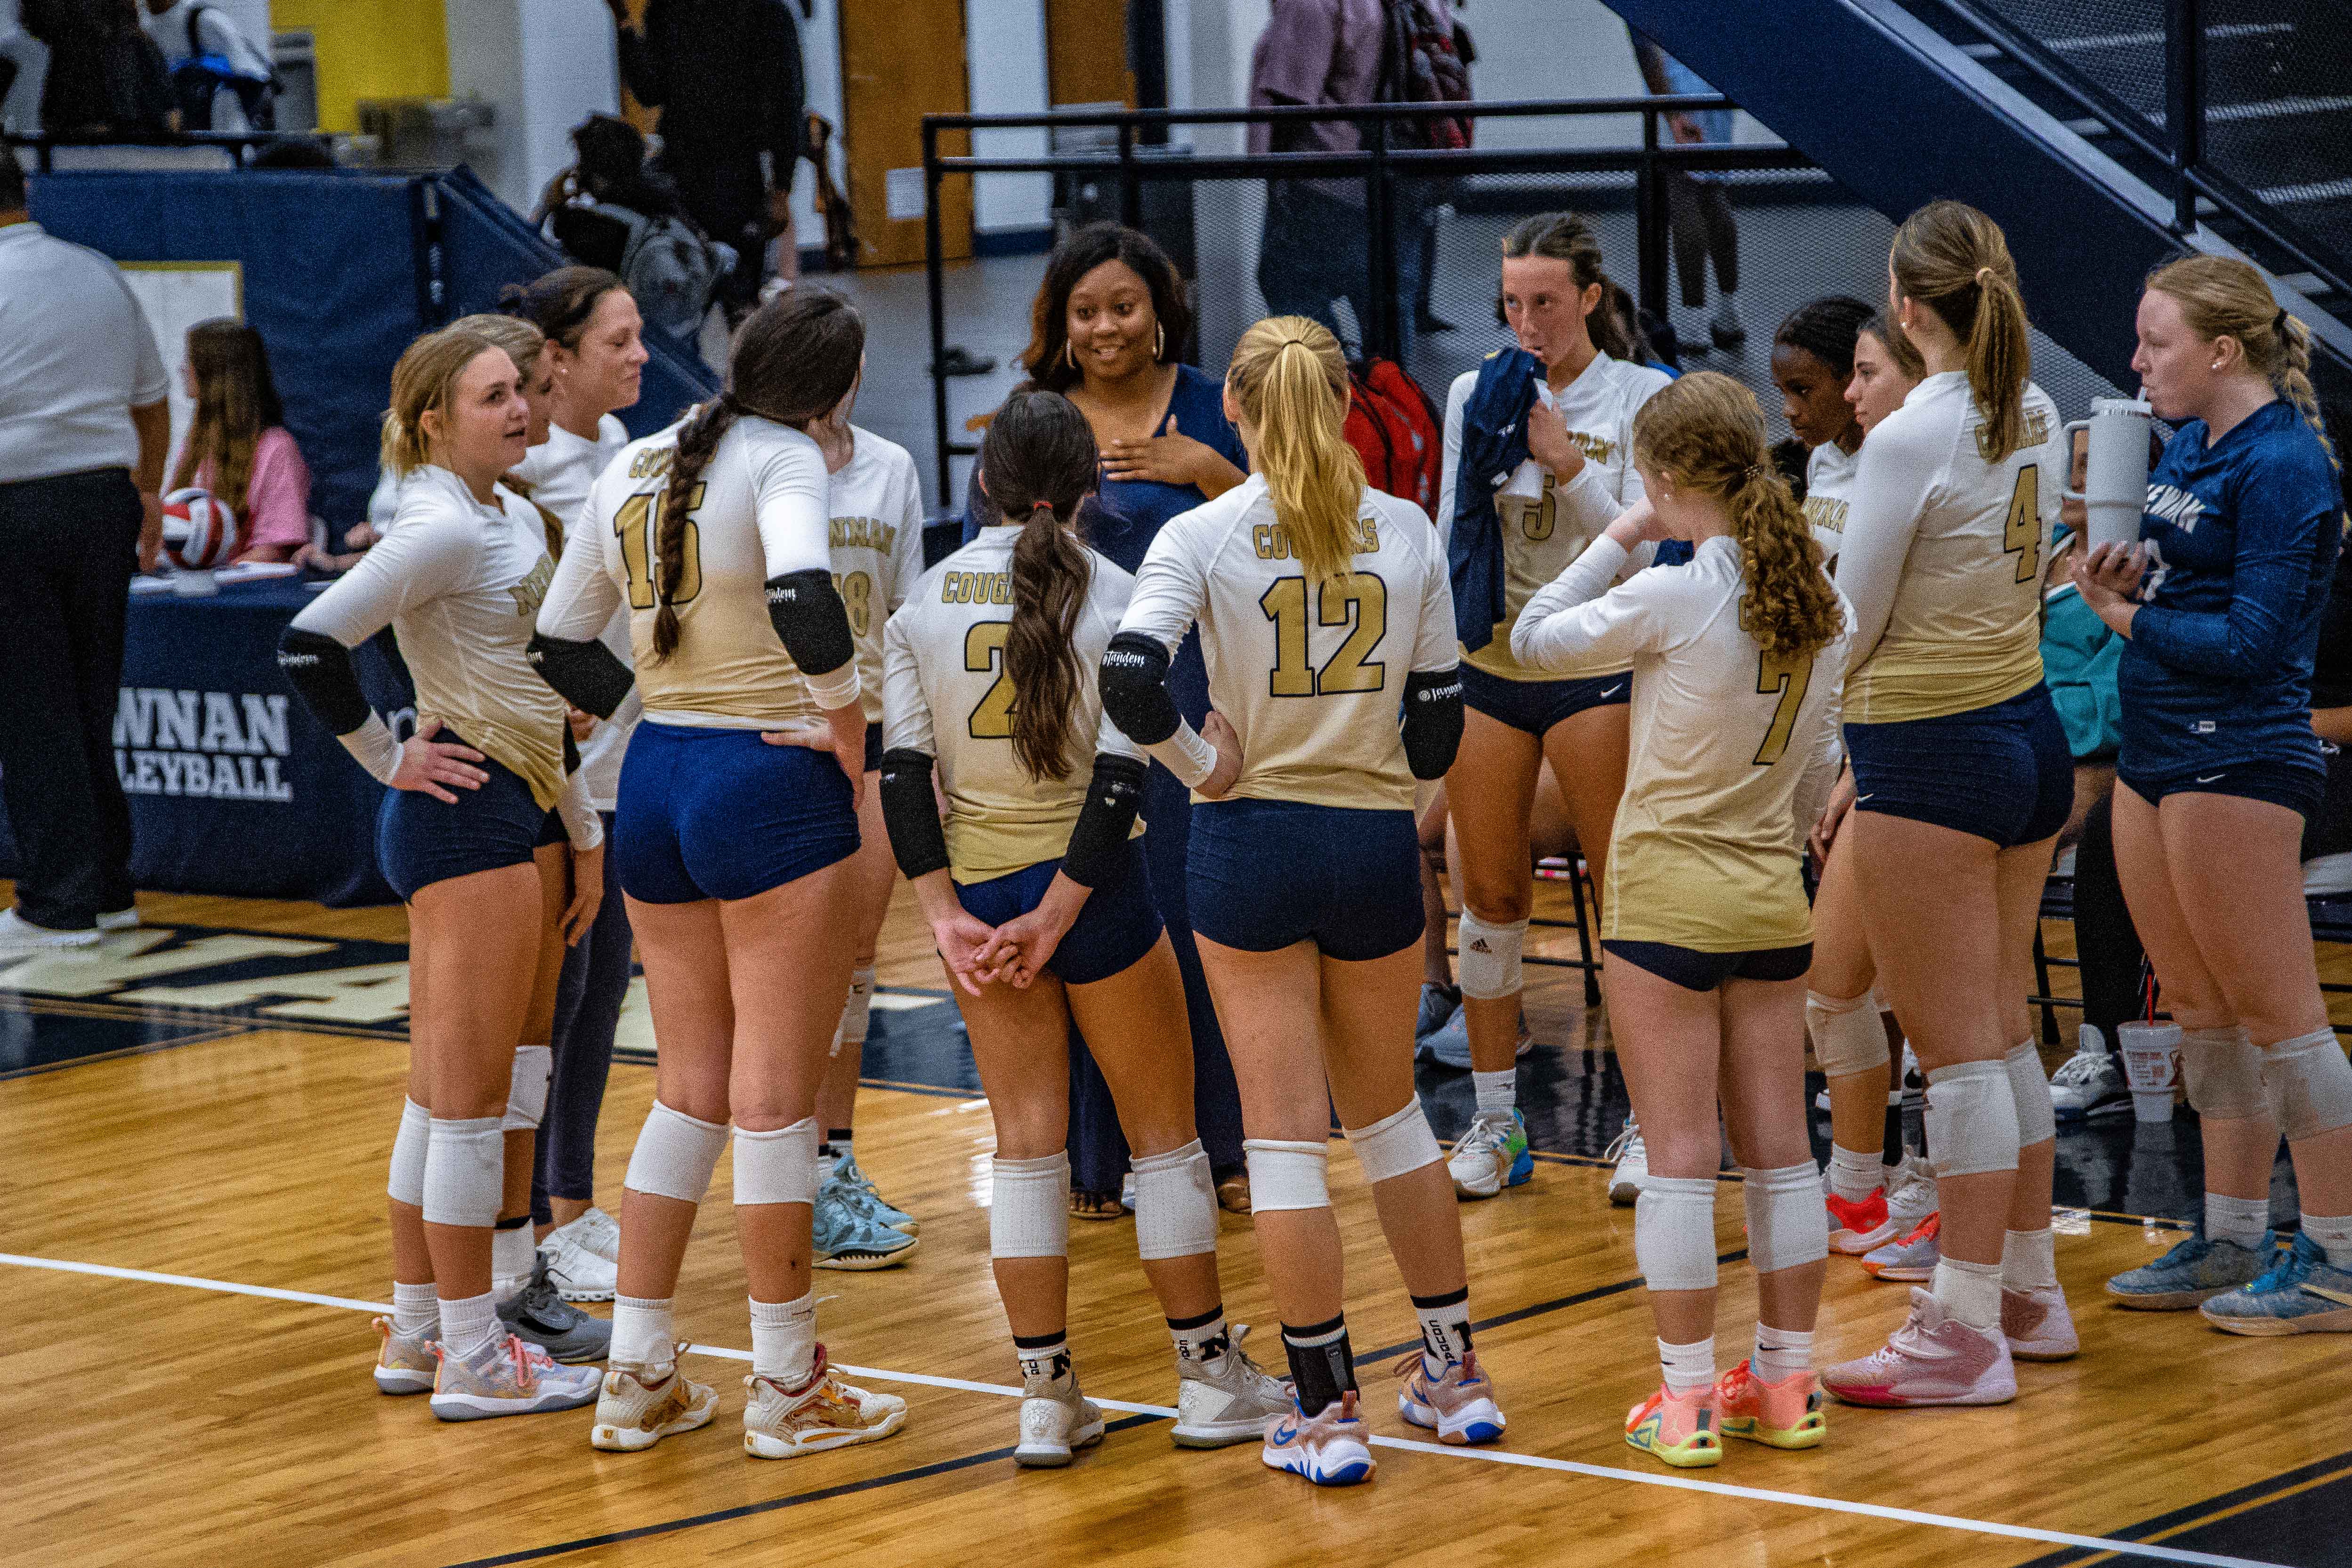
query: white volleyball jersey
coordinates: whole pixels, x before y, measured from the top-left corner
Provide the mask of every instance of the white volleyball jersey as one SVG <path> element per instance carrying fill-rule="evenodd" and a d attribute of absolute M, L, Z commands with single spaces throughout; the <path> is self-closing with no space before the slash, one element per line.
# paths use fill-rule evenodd
<path fill-rule="evenodd" d="M 631 439 L 620 420 L 610 413 L 602 417 L 595 440 L 590 440 L 551 425 L 547 441 L 530 448 L 514 472 L 531 486 L 531 500 L 554 515 L 568 538 L 583 516 L 592 486 Z M 579 747 L 579 775 L 593 804 L 600 810 L 614 810 L 619 771 L 629 738 L 642 711 L 642 700 L 634 688 L 609 720 L 600 721 Z M 626 605 L 617 608 L 598 637 L 625 665 L 633 660 Z"/>
<path fill-rule="evenodd" d="M 1840 585 L 1855 608 L 1857 628 L 1844 703 L 1847 721 L 1870 724 L 1937 717 L 1989 707 L 2029 689 L 2042 678 L 2039 644 L 2041 590 L 2069 464 L 2054 405 L 2037 385 L 2024 389 L 2025 444 L 2000 462 L 1989 461 L 1979 447 L 1986 425 L 1962 373 L 1947 371 L 1924 379 L 1864 442 L 1853 487 L 1839 573 Z"/>
<path fill-rule="evenodd" d="M 1849 455 L 1832 440 L 1810 449 L 1806 472 L 1806 497 L 1801 506 L 1812 536 L 1821 549 L 1825 564 L 1836 561 L 1841 549 L 1855 477 L 1858 471 L 1860 448 Z"/>
<path fill-rule="evenodd" d="M 799 570 L 829 570 L 829 485 L 822 453 L 814 438 L 788 427 L 747 415 L 726 430 L 689 498 L 683 568 L 674 599 L 680 640 L 668 659 L 655 658 L 658 523 L 683 424 L 629 445 L 595 483 L 581 523 L 568 542 L 539 626 L 548 636 L 578 641 L 597 637 L 616 608 L 627 605 L 637 682 L 646 719 L 684 726 L 771 729 L 822 712 L 816 696 L 782 646 L 768 616 L 766 580 Z"/>
<path fill-rule="evenodd" d="M 902 447 L 853 426 L 854 450 L 850 464 L 830 478 L 830 549 L 833 575 L 845 604 L 856 646 L 866 717 L 874 723 L 882 721 L 885 685 L 882 651 L 885 623 L 900 606 L 922 573 L 922 513 L 919 479 L 912 456 Z"/>
<path fill-rule="evenodd" d="M 1739 547 L 1727 536 L 1706 540 L 1684 567 L 1641 572 L 1612 588 L 1627 552 L 1604 535 L 1560 579 L 1533 598 L 1512 632 L 1515 653 L 1531 668 L 1577 674 L 1592 665 L 1630 661 L 1633 673 L 1629 771 L 1610 847 L 1601 933 L 1605 939 L 1666 942 L 1704 952 L 1747 952 L 1794 946 L 1811 940 L 1810 910 L 1801 879 L 1793 801 L 1807 766 L 1825 747 L 1837 721 L 1837 694 L 1852 627 L 1851 610 L 1842 604 L 1848 631 L 1806 659 L 1771 660 L 1738 623 L 1745 585 Z"/>
<path fill-rule="evenodd" d="M 539 510 L 500 487 L 485 506 L 449 470 L 429 466 L 415 471 L 403 488 L 397 522 L 360 561 L 296 616 L 293 624 L 352 647 L 391 624 L 416 690 L 419 723 L 438 719 L 451 732 L 524 778 L 541 805 L 552 807 L 562 790 L 565 705 L 527 660 L 526 649 L 553 573 Z"/>
<path fill-rule="evenodd" d="M 1632 458 L 1632 425 L 1641 406 L 1672 379 L 1660 371 L 1597 353 L 1591 364 L 1550 399 L 1587 460 L 1573 480 L 1559 484 L 1550 472 L 1529 460 L 1496 494 L 1495 501 L 1502 527 L 1507 577 L 1505 612 L 1489 644 L 1461 659 L 1491 675 L 1517 680 L 1552 679 L 1520 667 L 1507 648 L 1511 626 L 1531 595 L 1559 576 L 1612 520 L 1646 493 Z M 1447 398 L 1438 519 L 1441 531 L 1449 535 L 1455 509 L 1465 409 L 1478 375 L 1474 370 L 1455 378 Z M 1629 563 L 1629 571 L 1647 564 L 1654 550 L 1646 544 Z"/>
<path fill-rule="evenodd" d="M 1066 773 L 1060 779 L 1034 779 L 1014 755 L 1011 719 L 1017 697 L 1003 656 L 1013 613 L 1011 558 L 1021 527 L 994 524 L 920 577 L 905 605 L 889 617 L 884 637 L 886 745 L 933 756 L 947 805 L 945 831 L 952 877 L 963 884 L 988 880 L 1063 855 L 1087 794 L 1095 754 L 1105 752 L 1142 760 L 1144 752 L 1102 716 L 1097 678 L 1102 656 L 1128 607 L 1136 580 L 1107 558 L 1089 550 L 1093 573 L 1070 638 L 1079 668 L 1078 690 L 1071 707 Z"/>
<path fill-rule="evenodd" d="M 1457 663 L 1447 562 L 1430 519 L 1411 502 L 1367 489 L 1359 508 L 1360 545 L 1349 578 L 1312 587 L 1296 560 L 1260 474 L 1167 523 L 1147 552 L 1120 630 L 1142 633 L 1173 651 L 1188 628 L 1199 623 L 1212 701 L 1239 733 L 1245 762 L 1232 795 L 1360 808 L 1412 808 L 1416 790 L 1401 739 L 1400 714 L 1408 674 L 1452 669 Z"/>

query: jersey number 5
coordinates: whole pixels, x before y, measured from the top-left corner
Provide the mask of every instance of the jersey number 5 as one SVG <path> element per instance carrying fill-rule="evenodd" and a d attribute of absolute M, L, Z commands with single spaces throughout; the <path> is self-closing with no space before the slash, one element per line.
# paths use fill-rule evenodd
<path fill-rule="evenodd" d="M 626 572 L 629 605 L 636 611 L 655 608 L 657 601 L 653 566 L 659 560 L 656 535 L 660 514 L 656 503 L 667 492 L 661 490 L 628 497 L 615 514 L 614 528 Z M 685 604 L 698 597 L 701 584 L 698 528 L 691 516 L 702 502 L 708 487 L 698 483 L 688 493 L 680 578 L 670 597 L 674 605 Z"/>
<path fill-rule="evenodd" d="M 968 732 L 974 739 L 999 740 L 1011 738 L 1014 689 L 1004 665 L 1004 650 L 1010 629 L 1010 622 L 982 622 L 969 627 L 964 648 L 965 668 L 976 674 L 997 670 L 996 679 L 968 718 Z"/>
<path fill-rule="evenodd" d="M 1343 584 L 1325 583 L 1318 595 L 1317 621 L 1324 627 L 1353 626 L 1351 633 L 1319 672 L 1309 664 L 1306 578 L 1286 576 L 1274 582 L 1259 601 L 1263 612 L 1276 626 L 1276 659 L 1268 679 L 1271 696 L 1297 697 L 1380 690 L 1385 683 L 1385 664 L 1366 661 L 1386 634 L 1386 593 L 1383 580 L 1370 572 L 1357 572 Z"/>
<path fill-rule="evenodd" d="M 2020 470 L 2007 514 L 2004 530 L 2004 553 L 2019 555 L 2014 581 L 2021 584 L 2038 580 L 2042 533 L 2039 508 L 2039 464 L 2028 464 Z"/>
<path fill-rule="evenodd" d="M 1756 689 L 1760 694 L 1780 696 L 1766 735 L 1753 761 L 1756 766 L 1768 766 L 1779 761 L 1788 749 L 1796 720 L 1810 684 L 1814 657 L 1810 653 L 1798 658 L 1776 658 L 1769 654 L 1760 654 Z"/>

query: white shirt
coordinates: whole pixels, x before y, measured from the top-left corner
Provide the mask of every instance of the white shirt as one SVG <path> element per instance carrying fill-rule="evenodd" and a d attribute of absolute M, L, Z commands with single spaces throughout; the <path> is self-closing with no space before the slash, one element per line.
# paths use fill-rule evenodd
<path fill-rule="evenodd" d="M 849 617 L 867 721 L 879 723 L 884 718 L 884 634 L 886 622 L 905 602 L 923 571 L 921 487 L 915 461 L 904 447 L 852 426 L 853 455 L 848 465 L 830 478 L 829 551 L 833 574 Z"/>
<path fill-rule="evenodd" d="M 630 440 L 625 425 L 609 413 L 600 419 L 597 437 L 592 441 L 553 424 L 546 441 L 530 450 L 514 473 L 532 486 L 532 499 L 557 517 L 568 537 L 583 517 L 591 486 Z M 581 744 L 579 775 L 593 803 L 599 811 L 615 810 L 618 774 L 628 740 L 644 708 L 634 686 L 609 719 L 599 722 Z M 617 608 L 599 637 L 607 647 L 626 665 L 632 658 L 628 615 Z"/>
<path fill-rule="evenodd" d="M 538 624 L 541 633 L 579 642 L 599 636 L 617 608 L 629 605 L 634 658 L 646 718 L 679 726 L 773 730 L 860 699 L 855 660 L 814 683 L 795 666 L 768 617 L 766 580 L 802 570 L 829 570 L 829 481 L 821 450 L 813 437 L 786 426 L 745 415 L 722 435 L 690 498 L 684 569 L 674 600 L 680 640 L 668 658 L 655 658 L 659 521 L 684 422 L 628 446 L 595 482 L 580 525 L 572 531 Z"/>
<path fill-rule="evenodd" d="M 0 484 L 137 465 L 140 445 L 128 410 L 165 402 L 171 384 L 147 321 L 115 263 L 97 251 L 50 237 L 37 224 L 26 222 L 0 227 Z"/>
<path fill-rule="evenodd" d="M 1149 636 L 1172 651 L 1196 620 L 1200 626 L 1212 702 L 1236 728 L 1245 761 L 1231 795 L 1365 809 L 1411 809 L 1416 791 L 1401 741 L 1400 717 L 1408 674 L 1450 670 L 1457 665 L 1448 564 L 1431 520 L 1412 502 L 1366 488 L 1358 509 L 1360 544 L 1350 578 L 1312 588 L 1292 554 L 1262 475 L 1253 475 L 1239 487 L 1168 521 L 1148 550 L 1119 629 Z M 1154 750 L 1165 762 L 1187 728 Z M 1198 781 L 1200 772 L 1178 770 L 1178 777 Z"/>
<path fill-rule="evenodd" d="M 1988 462 L 1978 444 L 1986 425 L 1961 372 L 1927 376 L 1864 443 L 1849 507 L 1838 582 L 1854 608 L 1857 626 L 1846 694 L 1846 718 L 1859 723 L 1902 721 L 1975 710 L 2017 696 L 2041 680 L 2040 632 L 2041 586 L 2069 467 L 2054 405 L 2037 385 L 2024 389 L 2025 443 L 2000 463 Z"/>
<path fill-rule="evenodd" d="M 1532 668 L 1581 677 L 1596 667 L 1633 668 L 1630 765 L 1612 837 L 1603 904 L 1604 939 L 1667 942 L 1702 952 L 1752 952 L 1794 946 L 1811 940 L 1810 912 L 1801 879 L 1793 801 L 1807 764 L 1824 749 L 1836 724 L 1838 687 L 1852 628 L 1851 610 L 1843 604 L 1848 633 L 1791 667 L 1770 662 L 1738 620 L 1745 584 L 1739 546 L 1727 536 L 1708 539 L 1685 566 L 1640 572 L 1612 588 L 1628 553 L 1605 534 L 1526 607 L 1510 636 L 1516 657 Z"/>
<path fill-rule="evenodd" d="M 1062 857 L 1087 796 L 1097 752 L 1142 758 L 1143 751 L 1102 716 L 1097 677 L 1102 656 L 1129 605 L 1136 580 L 1107 558 L 1088 551 L 1093 573 L 1070 638 L 1081 676 L 1071 710 L 1065 777 L 1033 779 L 1015 756 L 1009 726 L 1014 691 L 1004 663 L 1004 635 L 1013 615 L 1010 561 L 1022 527 L 995 524 L 921 576 L 905 605 L 888 618 L 884 638 L 886 744 L 934 757 L 946 803 L 945 831 L 952 877 L 969 885 Z"/>
<path fill-rule="evenodd" d="M 1523 680 L 1550 679 L 1518 666 L 1507 648 L 1511 626 L 1533 593 L 1556 579 L 1612 520 L 1646 493 L 1632 458 L 1632 425 L 1642 405 L 1672 380 L 1662 371 L 1598 353 L 1575 379 L 1549 399 L 1587 458 L 1575 479 L 1563 484 L 1530 458 L 1495 497 L 1502 525 L 1507 581 L 1505 609 L 1491 642 L 1462 660 L 1498 678 Z M 1447 396 L 1438 517 L 1442 536 L 1449 538 L 1454 518 L 1465 405 L 1478 377 L 1475 370 L 1455 378 Z M 1628 570 L 1639 570 L 1655 552 L 1647 543 L 1628 563 Z M 1620 673 L 1618 669 L 1593 669 L 1591 675 Z"/>
<path fill-rule="evenodd" d="M 179 0 L 161 14 L 150 13 L 142 0 L 142 25 L 163 56 L 167 67 L 174 68 L 198 52 L 225 58 L 237 74 L 258 81 L 273 75 L 272 64 L 262 49 L 246 38 L 218 5 L 199 4 L 199 0 Z M 223 90 L 214 95 L 212 124 L 186 128 L 240 133 L 251 128 L 235 94 Z M 194 16 L 194 40 L 199 47 L 191 51 L 191 13 Z"/>
<path fill-rule="evenodd" d="M 1860 447 L 1849 455 L 1833 441 L 1811 448 L 1806 464 L 1806 496 L 1801 507 L 1813 537 L 1821 548 L 1825 563 L 1835 562 L 1842 545 L 1860 458 Z"/>

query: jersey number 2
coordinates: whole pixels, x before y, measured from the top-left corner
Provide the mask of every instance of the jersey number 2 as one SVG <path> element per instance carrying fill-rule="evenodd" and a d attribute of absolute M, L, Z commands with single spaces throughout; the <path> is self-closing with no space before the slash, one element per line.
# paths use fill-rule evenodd
<path fill-rule="evenodd" d="M 1779 761 L 1787 751 L 1800 709 L 1807 692 L 1813 666 L 1813 655 L 1777 658 L 1769 654 L 1759 654 L 1759 665 L 1756 689 L 1759 694 L 1780 696 L 1767 733 L 1754 759 L 1755 766 L 1768 766 Z"/>
<path fill-rule="evenodd" d="M 1010 739 L 1015 689 L 1004 664 L 1004 650 L 1010 629 L 1010 622 L 982 622 L 969 627 L 964 648 L 965 668 L 976 674 L 997 670 L 996 679 L 968 718 L 968 731 L 973 739 Z"/>
<path fill-rule="evenodd" d="M 655 608 L 657 603 L 653 566 L 659 559 L 655 535 L 660 516 L 656 503 L 667 492 L 660 490 L 627 497 L 615 514 L 614 528 L 625 569 L 630 606 L 636 611 Z M 688 516 L 683 524 L 683 563 L 679 582 L 670 598 L 674 605 L 685 604 L 698 597 L 701 584 L 698 528 L 691 516 L 702 502 L 708 487 L 698 483 L 688 493 Z"/>
<path fill-rule="evenodd" d="M 2039 464 L 2028 464 L 2020 470 L 2007 514 L 2004 530 L 2004 553 L 2019 555 L 2014 581 L 2021 584 L 2036 581 L 2040 573 L 2039 556 L 2042 540 L 2039 506 Z"/>
<path fill-rule="evenodd" d="M 1276 658 L 1268 680 L 1271 696 L 1297 697 L 1380 690 L 1385 683 L 1385 664 L 1367 661 L 1385 635 L 1386 595 L 1384 581 L 1370 572 L 1357 572 L 1343 584 L 1325 583 L 1318 595 L 1317 621 L 1324 627 L 1353 626 L 1351 633 L 1319 672 L 1309 664 L 1306 578 L 1283 576 L 1271 584 L 1259 601 L 1263 612 L 1276 626 Z"/>

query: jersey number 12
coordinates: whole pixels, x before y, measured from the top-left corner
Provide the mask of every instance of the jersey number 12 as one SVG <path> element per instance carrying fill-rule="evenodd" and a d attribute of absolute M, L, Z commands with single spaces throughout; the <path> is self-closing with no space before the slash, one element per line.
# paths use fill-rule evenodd
<path fill-rule="evenodd" d="M 1370 572 L 1356 572 L 1342 584 L 1326 582 L 1318 595 L 1317 620 L 1324 627 L 1353 626 L 1349 636 L 1318 672 L 1309 661 L 1306 578 L 1287 576 L 1276 580 L 1259 600 L 1262 611 L 1275 624 L 1276 659 L 1268 679 L 1272 697 L 1299 697 L 1381 690 L 1384 684 L 1385 664 L 1367 661 L 1385 635 L 1386 595 L 1384 581 Z"/>

